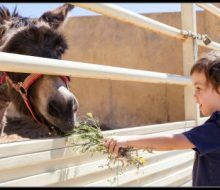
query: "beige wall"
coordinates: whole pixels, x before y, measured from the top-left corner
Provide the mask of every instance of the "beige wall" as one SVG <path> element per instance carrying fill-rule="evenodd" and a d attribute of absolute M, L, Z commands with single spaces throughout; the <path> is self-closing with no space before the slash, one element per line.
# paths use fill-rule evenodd
<path fill-rule="evenodd" d="M 182 47 L 181 42 L 157 33 L 138 28 L 129 24 L 117 21 L 104 16 L 86 16 L 84 17 L 71 17 L 66 24 L 64 31 L 69 45 L 69 49 L 63 58 L 68 60 L 85 62 L 106 65 L 129 68 L 169 73 L 183 75 L 182 56 Z M 71 87 L 78 98 L 80 104 L 80 108 L 78 112 L 79 116 L 88 112 L 92 112 L 100 121 L 106 129 L 133 127 L 143 125 L 179 121 L 184 120 L 184 106 L 183 87 L 172 85 L 130 82 L 104 80 L 75 78 L 73 77 Z M 220 25 L 220 20 L 208 13 L 198 13 L 198 32 L 202 33 L 206 33 L 211 36 L 213 40 L 220 41 L 218 33 Z M 180 13 L 161 13 L 159 14 L 146 14 L 146 16 L 175 27 L 180 28 L 181 26 Z M 203 47 L 200 51 L 204 51 Z"/>

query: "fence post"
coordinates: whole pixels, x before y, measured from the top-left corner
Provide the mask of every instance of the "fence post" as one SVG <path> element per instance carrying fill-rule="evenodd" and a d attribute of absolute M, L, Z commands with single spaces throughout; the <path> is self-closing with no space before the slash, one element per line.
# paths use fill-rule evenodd
<path fill-rule="evenodd" d="M 198 45 L 196 39 L 194 39 L 190 37 L 188 37 L 183 41 L 182 45 L 183 65 L 184 74 L 185 76 L 189 76 L 190 74 L 190 70 L 193 64 L 194 64 L 198 57 Z M 185 114 L 185 120 L 190 120 L 194 119 L 197 125 L 200 117 L 200 111 L 199 113 L 198 105 L 196 104 L 193 96 L 194 92 L 193 86 L 185 86 L 184 89 L 184 94 Z M 182 29 L 196 33 L 196 9 L 195 4 L 191 3 L 181 3 L 181 13 Z"/>

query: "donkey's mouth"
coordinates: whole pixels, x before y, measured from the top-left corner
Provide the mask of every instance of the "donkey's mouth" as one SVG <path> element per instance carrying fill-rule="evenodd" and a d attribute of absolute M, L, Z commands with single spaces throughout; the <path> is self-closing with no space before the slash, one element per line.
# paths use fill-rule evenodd
<path fill-rule="evenodd" d="M 53 125 L 50 125 L 48 126 L 51 133 L 52 131 L 52 134 L 55 130 L 55 133 L 59 136 L 64 136 L 65 134 L 65 132 L 64 132 L 59 128 Z"/>
<path fill-rule="evenodd" d="M 66 136 L 70 130 L 71 131 L 74 127 L 74 124 L 72 128 L 72 129 L 67 130 L 63 130 L 59 127 L 58 126 L 51 123 L 51 122 L 41 115 L 41 117 L 40 117 L 43 124 L 46 125 L 46 126 L 51 134 L 55 134 L 59 136 Z M 64 128 L 63 126 L 62 128 Z"/>
<path fill-rule="evenodd" d="M 59 136 L 65 136 L 70 133 L 67 132 L 69 132 L 73 129 L 67 130 L 63 130 L 57 126 L 53 124 L 52 124 L 48 121 L 46 121 L 47 123 L 48 128 L 51 133 L 55 133 L 54 132 Z"/>

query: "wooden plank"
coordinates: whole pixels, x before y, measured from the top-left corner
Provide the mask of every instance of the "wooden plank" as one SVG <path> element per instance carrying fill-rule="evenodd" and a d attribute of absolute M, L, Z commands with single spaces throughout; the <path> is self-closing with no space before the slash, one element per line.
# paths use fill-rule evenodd
<path fill-rule="evenodd" d="M 120 186 L 127 186 L 126 184 L 131 181 L 134 183 L 137 182 L 135 183 L 139 182 L 138 184 L 134 184 L 136 187 L 137 185 L 140 186 L 141 184 L 141 180 L 143 177 L 145 182 L 149 176 L 150 178 L 151 176 L 149 175 L 157 173 L 160 175 L 160 172 L 164 171 L 162 170 L 167 170 L 179 165 L 183 163 L 191 164 L 193 157 L 191 153 L 190 151 L 190 153 L 180 154 L 177 155 L 158 162 L 153 164 L 147 165 L 140 169 L 140 170 L 138 173 L 136 170 L 132 170 L 127 172 L 122 175 L 118 176 L 118 183 L 113 185 Z M 113 177 L 112 178 L 108 178 L 103 180 L 88 184 L 85 186 L 109 186 L 112 184 L 108 181 L 112 181 L 114 180 Z M 131 184 L 133 183 L 129 183 L 129 186 L 133 185 Z M 149 179 L 152 180 L 151 178 Z"/>
<path fill-rule="evenodd" d="M 35 153 L 41 151 L 50 150 L 54 149 L 61 148 L 65 147 L 66 143 L 66 138 L 52 138 L 48 139 L 40 139 L 24 141 L 14 142 L 0 144 L 0 158 L 8 157 L 11 156 L 15 156 L 30 153 Z"/>
<path fill-rule="evenodd" d="M 188 162 L 184 162 L 175 166 L 162 170 L 157 171 L 150 173 L 149 173 L 141 178 L 131 180 L 127 183 L 124 183 L 123 186 L 149 186 L 149 183 L 151 183 L 155 181 L 160 180 L 173 173 L 177 171 L 179 171 L 189 166 L 192 166 L 192 161 Z M 160 161 L 158 164 L 158 167 L 160 167 Z M 172 156 L 170 156 L 169 159 L 172 159 Z"/>
<path fill-rule="evenodd" d="M 77 186 L 82 186 L 86 183 L 92 183 L 100 179 L 106 178 L 111 177 L 116 175 L 116 165 L 114 165 L 114 168 L 112 165 L 111 170 L 105 167 L 105 169 L 100 171 L 100 172 L 97 171 L 95 175 L 97 177 L 94 177 L 94 171 L 85 173 L 81 175 L 79 175 L 74 178 L 63 182 L 59 182 L 48 186 L 72 186 L 72 184 L 77 184 Z M 158 162 L 162 160 L 166 159 L 169 157 L 184 153 L 186 151 L 166 151 L 160 152 L 162 151 L 156 151 L 155 153 L 151 154 L 146 153 L 146 152 L 141 154 L 141 151 L 139 151 L 139 155 L 145 158 L 147 161 L 145 164 L 145 165 L 149 165 L 153 163 Z M 126 168 L 127 171 L 134 170 L 134 168 L 135 167 L 131 166 Z M 86 178 L 86 182 L 85 182 L 85 178 Z M 86 177 L 85 176 L 86 174 Z"/>
<path fill-rule="evenodd" d="M 19 156 L 5 157 L 0 159 L 0 171 L 1 171 L 8 168 L 18 167 L 22 167 L 29 164 L 36 164 L 42 162 L 44 162 L 56 159 L 62 159 L 68 157 L 73 157 L 73 158 L 80 155 L 81 153 L 74 152 L 70 145 L 69 147 L 62 148 L 39 152 L 35 153 L 25 154 L 17 155 Z M 184 129 L 176 129 L 178 130 L 173 130 L 168 132 L 166 131 L 159 133 L 156 134 L 167 134 L 167 133 L 171 134 L 175 134 L 180 133 L 184 131 Z M 87 155 L 86 159 L 90 159 L 89 158 Z M 149 134 L 149 136 L 150 136 L 155 134 Z M 99 159 L 100 157 L 96 158 Z"/>
<path fill-rule="evenodd" d="M 185 187 L 192 187 L 192 179 L 182 185 L 180 186 Z"/>
<path fill-rule="evenodd" d="M 66 137 L 64 138 L 39 139 L 27 141 L 23 141 L 7 143 L 0 144 L 0 158 L 1 158 L 20 155 L 31 153 L 33 153 L 50 150 L 61 148 L 65 148 L 70 137 Z M 109 131 L 104 131 L 102 135 L 107 136 L 114 134 L 120 135 L 137 134 L 146 134 L 157 133 L 163 131 L 167 131 L 175 129 L 179 129 L 183 128 L 185 129 L 190 128 L 195 126 L 195 122 L 193 121 L 182 121 L 178 122 L 175 122 L 163 124 L 150 125 L 144 126 L 134 127 L 130 128 L 113 130 Z"/>
<path fill-rule="evenodd" d="M 183 170 L 177 170 L 177 172 L 173 172 L 171 175 L 165 176 L 165 177 L 161 179 L 148 184 L 146 184 L 146 186 L 151 187 L 155 187 L 153 186 L 160 187 L 167 187 L 167 186 L 171 187 L 175 187 L 179 186 L 183 183 L 187 181 L 191 180 L 192 176 L 192 165 L 191 165 L 187 167 L 182 169 Z"/>
<path fill-rule="evenodd" d="M 161 124 L 148 125 L 146 126 L 134 127 L 123 129 L 117 129 L 108 131 L 104 131 L 103 134 L 106 136 L 114 134 L 120 135 L 135 134 L 146 134 L 157 133 L 159 132 L 172 130 L 177 129 L 183 129 L 190 128 L 195 126 L 195 121 L 182 121 L 178 122 L 174 122 Z"/>
<path fill-rule="evenodd" d="M 68 172 L 67 173 L 64 178 L 67 180 L 74 178 L 83 177 L 83 175 L 86 179 L 88 174 L 92 174 L 92 178 L 96 181 L 95 174 L 97 173 L 104 172 L 101 176 L 102 178 L 106 178 L 106 171 L 108 174 L 109 170 L 108 167 L 104 165 L 106 165 L 106 159 L 102 160 L 100 160 L 93 162 L 87 162 L 83 164 L 77 165 L 70 167 L 63 168 L 56 170 L 56 169 L 52 167 L 51 169 L 46 172 L 36 175 L 30 176 L 28 176 L 24 178 L 17 178 L 17 180 L 13 180 L 1 183 L 0 182 L 0 186 L 11 185 L 18 185 L 24 184 L 28 186 L 31 184 L 35 186 L 36 184 L 37 186 L 48 185 L 54 183 L 62 182 L 62 180 L 60 180 L 60 176 L 63 175 L 64 171 Z M 180 153 L 181 157 L 186 157 L 183 155 L 185 155 L 190 153 Z M 147 154 L 147 156 L 156 156 L 151 154 Z M 169 160 L 169 158 L 165 156 L 165 160 Z M 115 174 L 113 170 L 111 174 L 111 176 Z M 176 154 L 175 156 L 171 156 L 173 157 L 177 157 Z M 163 160 L 161 156 L 160 160 Z M 104 167 L 99 167 L 103 165 Z M 37 181 L 35 185 L 34 182 Z M 29 169 L 31 170 L 31 166 Z M 148 164 L 151 165 L 153 164 Z"/>
<path fill-rule="evenodd" d="M 83 158 L 82 156 L 76 157 L 72 157 L 60 159 L 51 160 L 46 162 L 40 162 L 32 164 L 22 165 L 24 166 L 13 167 L 5 169 L 0 172 L 0 183 L 2 183 L 4 182 L 18 179 L 40 174 L 60 169 L 65 168 L 76 166 L 80 167 L 80 165 L 87 163 L 91 163 L 97 160 L 102 160 L 97 156 L 99 155 L 96 155 L 93 157 L 86 155 L 85 154 Z M 88 159 L 84 158 L 87 157 L 88 157 Z"/>

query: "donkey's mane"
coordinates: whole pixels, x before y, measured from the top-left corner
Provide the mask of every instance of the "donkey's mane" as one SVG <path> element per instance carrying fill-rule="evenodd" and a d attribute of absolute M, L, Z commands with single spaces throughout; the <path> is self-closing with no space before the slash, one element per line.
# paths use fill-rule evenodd
<path fill-rule="evenodd" d="M 17 8 L 16 6 L 11 14 L 9 10 L 9 9 L 2 5 L 1 7 L 0 5 L 0 24 L 4 24 L 5 21 L 9 21 L 10 22 L 9 26 L 11 27 L 9 28 L 18 28 L 31 25 L 33 24 L 33 20 L 27 17 L 23 17 L 18 13 Z"/>

